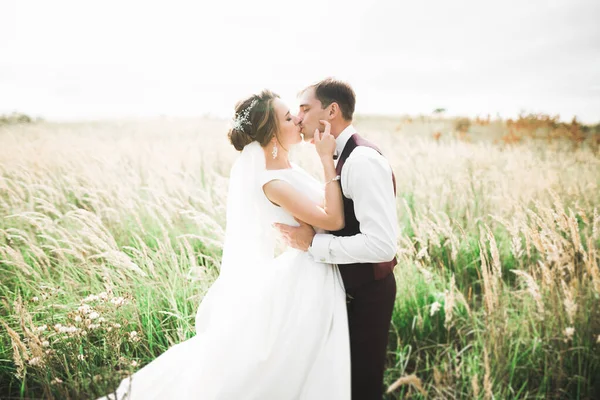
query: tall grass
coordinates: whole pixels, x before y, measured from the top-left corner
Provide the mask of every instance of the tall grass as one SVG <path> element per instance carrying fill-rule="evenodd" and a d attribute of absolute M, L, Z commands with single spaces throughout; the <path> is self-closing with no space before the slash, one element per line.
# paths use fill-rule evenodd
<path fill-rule="evenodd" d="M 114 388 L 118 381 L 175 344 L 192 336 L 196 308 L 218 273 L 223 237 L 227 176 L 236 153 L 227 143 L 223 121 L 161 120 L 143 122 L 51 123 L 0 127 L 0 397 L 88 399 Z M 398 245 L 399 264 L 396 270 L 398 292 L 391 330 L 386 385 L 392 386 L 388 398 L 590 398 L 600 397 L 600 256 L 600 159 L 592 148 L 523 142 L 494 145 L 492 140 L 461 141 L 459 137 L 432 137 L 427 124 L 397 131 L 394 124 L 382 119 L 358 119 L 357 128 L 383 148 L 397 174 L 399 222 L 402 232 Z M 317 175 L 320 166 L 308 145 L 294 151 L 299 164 Z"/>

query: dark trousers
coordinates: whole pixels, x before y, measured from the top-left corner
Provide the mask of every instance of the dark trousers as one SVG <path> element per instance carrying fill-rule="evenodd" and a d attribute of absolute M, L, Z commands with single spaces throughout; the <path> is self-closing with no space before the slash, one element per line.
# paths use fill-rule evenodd
<path fill-rule="evenodd" d="M 396 284 L 394 274 L 390 273 L 387 277 L 347 290 L 347 305 L 351 351 L 351 364 L 352 400 L 381 400 L 383 395 L 383 380 L 389 331 L 396 294 Z"/>

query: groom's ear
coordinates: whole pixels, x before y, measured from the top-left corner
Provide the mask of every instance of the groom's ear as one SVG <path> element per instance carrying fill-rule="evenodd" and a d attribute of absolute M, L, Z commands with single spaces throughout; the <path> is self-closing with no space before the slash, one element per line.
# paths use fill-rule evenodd
<path fill-rule="evenodd" d="M 334 102 L 330 104 L 329 115 L 330 119 L 335 119 L 340 112 L 340 108 L 338 104 L 335 102 Z"/>

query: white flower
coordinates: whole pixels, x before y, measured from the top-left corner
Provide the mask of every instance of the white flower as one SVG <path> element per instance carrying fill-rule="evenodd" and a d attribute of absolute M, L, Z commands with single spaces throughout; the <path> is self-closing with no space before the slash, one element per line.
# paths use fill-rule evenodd
<path fill-rule="evenodd" d="M 575 332 L 575 328 L 573 327 L 567 327 L 564 332 L 567 339 L 571 340 Z"/>
<path fill-rule="evenodd" d="M 441 307 L 441 304 L 437 301 L 431 304 L 430 316 L 436 315 L 434 314 L 438 312 Z"/>
<path fill-rule="evenodd" d="M 76 321 L 74 322 L 81 322 L 82 320 L 83 319 L 79 316 L 76 316 L 74 320 Z"/>
<path fill-rule="evenodd" d="M 29 365 L 33 366 L 37 366 L 42 364 L 43 363 L 41 358 L 39 357 L 32 357 L 28 362 Z"/>
<path fill-rule="evenodd" d="M 95 312 L 91 312 L 88 316 L 89 319 L 92 320 L 99 318 L 99 313 L 98 313 L 94 311 Z"/>
<path fill-rule="evenodd" d="M 140 340 L 136 331 L 133 331 L 129 333 L 129 338 L 132 342 L 136 342 Z"/>
<path fill-rule="evenodd" d="M 78 354 L 77 359 L 81 361 L 84 361 L 85 360 L 85 356 L 82 354 Z"/>
<path fill-rule="evenodd" d="M 32 300 L 34 302 L 39 302 L 39 298 L 36 296 L 37 297 L 33 297 Z"/>
<path fill-rule="evenodd" d="M 97 301 L 99 300 L 99 296 L 95 295 L 90 295 L 88 296 L 81 301 L 84 302 L 88 302 Z"/>
<path fill-rule="evenodd" d="M 86 304 L 84 304 L 78 308 L 78 310 L 81 314 L 85 314 L 84 315 L 89 313 L 92 312 L 92 308 L 88 305 Z"/>
<path fill-rule="evenodd" d="M 56 378 L 52 380 L 51 383 L 52 384 L 54 385 L 59 384 L 64 382 L 60 379 L 60 378 Z"/>
<path fill-rule="evenodd" d="M 58 329 L 60 333 L 74 333 L 78 331 L 78 329 L 74 326 L 62 326 Z"/>
<path fill-rule="evenodd" d="M 111 303 L 112 303 L 117 306 L 123 306 L 121 305 L 125 304 L 125 299 L 122 297 L 116 297 L 111 299 Z"/>
<path fill-rule="evenodd" d="M 98 295 L 98 296 L 100 300 L 105 301 L 108 299 L 108 296 L 106 292 L 103 292 Z"/>
<path fill-rule="evenodd" d="M 98 320 L 98 323 L 102 323 L 107 321 L 106 320 L 104 317 L 100 317 Z"/>
<path fill-rule="evenodd" d="M 597 339 L 597 343 L 600 344 L 600 335 L 598 335 Z"/>
<path fill-rule="evenodd" d="M 46 340 L 42 342 L 42 346 L 44 347 L 48 347 L 50 344 L 48 343 L 50 342 Z"/>
<path fill-rule="evenodd" d="M 101 326 L 98 324 L 90 324 L 88 328 L 91 330 L 99 328 Z"/>
<path fill-rule="evenodd" d="M 46 331 L 47 329 L 47 325 L 43 325 L 38 327 L 37 328 L 36 326 L 35 331 L 39 333 L 40 332 Z"/>
<path fill-rule="evenodd" d="M 137 367 L 139 365 L 137 361 L 136 362 L 135 360 L 131 362 L 131 364 L 133 367 Z"/>
<path fill-rule="evenodd" d="M 114 326 L 113 327 L 117 329 L 121 328 L 121 324 L 117 323 L 116 323 L 112 325 Z"/>

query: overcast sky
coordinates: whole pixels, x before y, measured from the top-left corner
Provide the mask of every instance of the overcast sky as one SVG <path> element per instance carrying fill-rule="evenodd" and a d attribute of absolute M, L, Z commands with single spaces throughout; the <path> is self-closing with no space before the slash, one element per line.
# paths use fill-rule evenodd
<path fill-rule="evenodd" d="M 429 113 L 436 107 L 445 107 L 450 114 L 511 116 L 521 111 L 559 113 L 564 120 L 576 115 L 585 122 L 600 122 L 600 0 L 534 0 L 524 1 L 444 0 L 404 1 L 395 0 L 345 1 L 306 0 L 290 2 L 279 0 L 232 1 L 24 0 L 0 0 L 0 113 L 16 110 L 53 119 L 70 119 L 157 115 L 231 115 L 235 101 L 264 87 L 277 91 L 293 108 L 297 90 L 321 78 L 332 75 L 350 81 L 357 93 L 357 112 L 382 114 Z"/>

